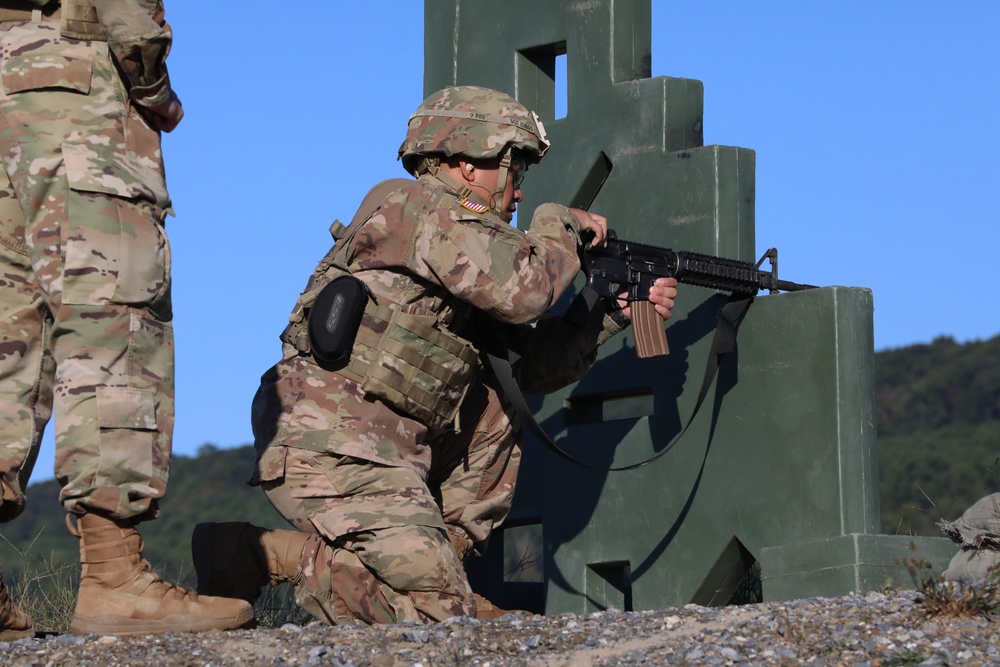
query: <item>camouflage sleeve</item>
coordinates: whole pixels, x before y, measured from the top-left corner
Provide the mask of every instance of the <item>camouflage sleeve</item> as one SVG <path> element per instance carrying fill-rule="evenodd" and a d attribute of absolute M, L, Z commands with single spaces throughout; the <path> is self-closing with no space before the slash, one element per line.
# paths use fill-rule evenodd
<path fill-rule="evenodd" d="M 524 393 L 544 394 L 553 392 L 584 377 L 596 359 L 599 346 L 627 327 L 615 321 L 602 306 L 593 310 L 588 320 L 581 325 L 570 321 L 563 317 L 552 317 L 544 318 L 531 325 L 525 325 L 512 332 L 518 340 L 512 343 L 521 351 L 522 355 L 519 365 L 518 383 Z"/>
<path fill-rule="evenodd" d="M 579 225 L 567 208 L 557 204 L 543 204 L 537 208 L 527 233 L 497 220 L 466 214 L 458 207 L 444 211 L 430 224 L 419 230 L 412 263 L 421 277 L 437 281 L 458 298 L 483 311 L 501 323 L 527 323 L 543 315 L 572 282 L 580 269 L 577 247 L 579 236 Z"/>
<path fill-rule="evenodd" d="M 138 105 L 149 108 L 167 103 L 173 97 L 165 62 L 170 50 L 172 39 L 171 29 L 164 19 L 163 5 L 160 0 L 93 0 L 99 21 L 107 36 L 109 47 L 116 61 L 125 75 L 130 97 Z M 155 16 L 150 16 L 149 11 L 140 6 L 140 1 L 147 3 L 155 2 Z"/>

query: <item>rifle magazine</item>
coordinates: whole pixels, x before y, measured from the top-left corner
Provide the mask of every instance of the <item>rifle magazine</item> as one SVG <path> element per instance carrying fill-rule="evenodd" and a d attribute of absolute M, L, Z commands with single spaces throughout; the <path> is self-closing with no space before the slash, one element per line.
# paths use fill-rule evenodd
<path fill-rule="evenodd" d="M 637 354 L 638 358 L 645 358 L 669 354 L 669 348 L 662 319 L 656 311 L 654 305 L 648 301 L 636 301 L 631 303 L 631 317 Z"/>

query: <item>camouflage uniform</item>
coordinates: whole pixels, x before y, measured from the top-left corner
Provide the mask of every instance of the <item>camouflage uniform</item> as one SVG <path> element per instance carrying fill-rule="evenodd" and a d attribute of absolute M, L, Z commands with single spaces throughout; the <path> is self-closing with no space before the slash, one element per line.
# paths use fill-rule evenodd
<path fill-rule="evenodd" d="M 67 525 L 79 540 L 81 577 L 69 631 L 75 634 L 139 635 L 231 629 L 253 621 L 252 607 L 245 601 L 198 595 L 160 579 L 142 555 L 144 546 L 135 524 L 156 514 L 167 483 L 173 420 L 173 350 L 169 248 L 162 223 L 170 210 L 161 157 L 159 128 L 171 131 L 184 114 L 169 82 L 164 62 L 172 39 L 160 0 L 0 0 L 0 157 L 0 267 L 0 521 L 10 521 L 24 509 L 24 491 L 35 461 L 41 434 L 54 409 L 57 415 L 55 474 L 61 486 L 61 503 L 77 520 Z M 0 639 L 32 635 L 33 623 L 5 594 L 0 580 Z"/>
<path fill-rule="evenodd" d="M 302 552 L 295 599 L 309 612 L 331 623 L 431 622 L 455 615 L 475 615 L 475 603 L 459 557 L 484 541 L 509 511 L 520 457 L 518 423 L 492 376 L 477 362 L 459 391 L 457 420 L 425 420 L 342 371 L 322 364 L 286 329 L 283 359 L 264 375 L 252 409 L 257 464 L 252 483 L 261 485 L 277 510 L 299 530 L 312 534 Z M 526 391 L 547 391 L 581 377 L 595 358 L 598 345 L 623 327 L 599 309 L 583 326 L 557 318 L 540 319 L 578 274 L 579 225 L 566 207 L 554 203 L 538 206 L 527 233 L 511 227 L 487 207 L 456 192 L 453 185 L 428 172 L 386 195 L 371 214 L 351 222 L 352 235 L 335 246 L 348 271 L 365 282 L 379 304 L 426 317 L 477 353 L 500 342 L 523 349 L 531 371 L 520 376 Z M 329 256 L 317 269 L 306 294 L 329 268 Z"/>
<path fill-rule="evenodd" d="M 163 224 L 170 207 L 161 156 L 159 131 L 152 129 L 136 107 L 162 104 L 173 96 L 164 63 L 172 37 L 159 0 L 64 0 L 63 4 L 34 0 L 37 10 L 26 0 L 0 0 L 0 152 L 5 170 L 0 171 L 0 435 L 0 520 L 11 520 L 24 509 L 24 493 L 44 428 L 54 408 L 57 416 L 55 473 L 62 487 L 61 502 L 73 513 L 97 510 L 116 518 L 151 516 L 166 488 L 173 422 L 174 380 L 169 248 Z"/>

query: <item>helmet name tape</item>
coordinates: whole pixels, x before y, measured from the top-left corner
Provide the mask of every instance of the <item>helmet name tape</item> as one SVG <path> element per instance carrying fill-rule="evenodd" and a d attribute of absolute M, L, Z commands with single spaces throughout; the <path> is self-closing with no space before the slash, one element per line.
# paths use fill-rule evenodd
<path fill-rule="evenodd" d="M 411 115 L 410 120 L 419 117 L 432 116 L 476 120 L 482 122 L 488 122 L 500 125 L 510 125 L 534 134 L 544 143 L 548 143 L 545 139 L 545 133 L 537 116 L 533 114 L 533 122 L 528 122 L 524 120 L 484 114 L 476 112 L 465 112 L 442 110 L 419 110 Z"/>

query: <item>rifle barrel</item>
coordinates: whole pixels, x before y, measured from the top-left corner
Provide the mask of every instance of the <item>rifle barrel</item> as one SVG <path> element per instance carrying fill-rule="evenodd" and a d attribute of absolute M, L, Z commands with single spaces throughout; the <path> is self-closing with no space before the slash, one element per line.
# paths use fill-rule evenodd
<path fill-rule="evenodd" d="M 816 289 L 818 286 L 807 284 L 802 284 L 779 279 L 776 282 L 776 289 L 783 291 L 799 291 L 809 289 Z"/>

